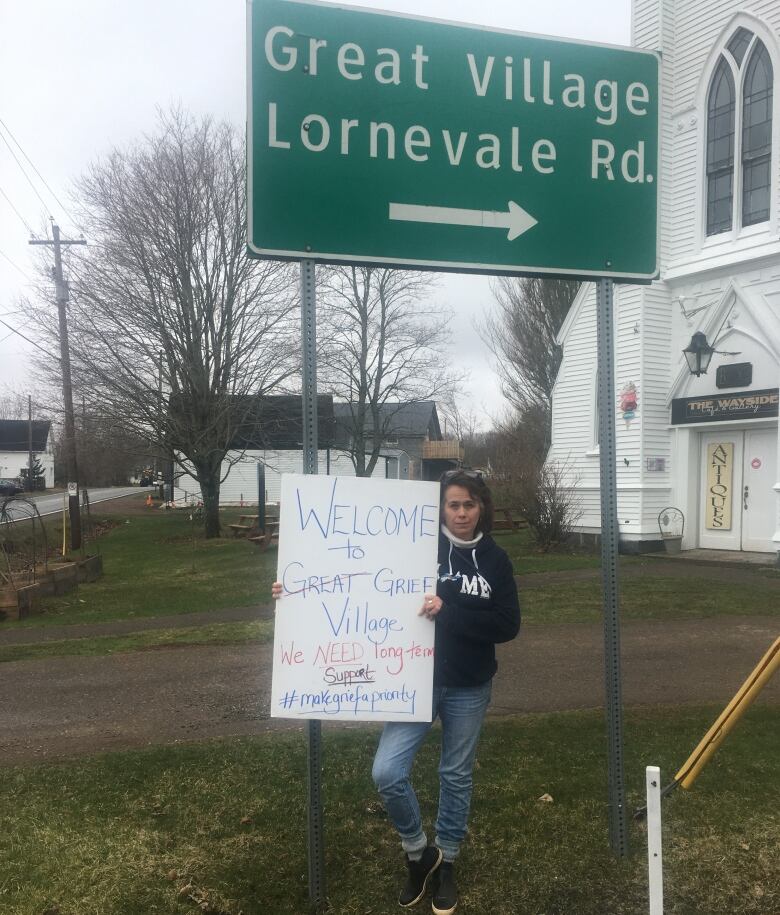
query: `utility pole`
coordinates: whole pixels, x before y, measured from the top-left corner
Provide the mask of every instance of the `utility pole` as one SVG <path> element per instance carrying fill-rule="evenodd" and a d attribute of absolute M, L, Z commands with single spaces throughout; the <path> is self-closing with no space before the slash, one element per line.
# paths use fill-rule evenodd
<path fill-rule="evenodd" d="M 28 395 L 28 473 L 27 488 L 31 493 L 33 490 L 33 438 L 32 415 L 32 404 L 31 395 Z"/>
<path fill-rule="evenodd" d="M 64 421 L 66 468 L 68 481 L 70 532 L 70 544 L 72 551 L 81 547 L 81 528 L 78 483 L 78 472 L 72 387 L 66 307 L 69 295 L 68 283 L 63 278 L 61 251 L 62 245 L 87 245 L 86 240 L 61 240 L 59 225 L 52 224 L 53 239 L 33 239 L 28 242 L 32 245 L 48 245 L 54 247 L 55 263 L 53 272 L 58 310 L 61 363 L 62 386 L 65 416 Z"/>

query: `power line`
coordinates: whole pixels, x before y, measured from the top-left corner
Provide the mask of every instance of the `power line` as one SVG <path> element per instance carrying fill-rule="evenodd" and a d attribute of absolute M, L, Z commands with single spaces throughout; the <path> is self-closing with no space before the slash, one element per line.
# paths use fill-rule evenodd
<path fill-rule="evenodd" d="M 33 191 L 40 201 L 48 213 L 50 209 L 47 204 L 43 199 L 19 160 L 7 139 L 1 132 L 0 136 L 26 179 L 30 185 Z M 49 212 L 49 219 L 53 218 Z"/>
<path fill-rule="evenodd" d="M 4 257 L 11 265 L 21 273 L 24 277 L 32 282 L 31 278 L 26 274 L 24 270 L 17 265 L 1 248 L 0 250 L 0 256 Z"/>
<path fill-rule="evenodd" d="M 35 234 L 30 226 L 14 205 L 3 189 L 0 186 L 0 192 L 9 204 L 13 210 L 22 222 L 32 237 Z"/>
<path fill-rule="evenodd" d="M 0 317 L 0 324 L 2 324 L 11 331 L 19 336 L 27 342 L 38 349 L 49 357 L 56 360 L 57 358 L 33 340 L 26 336 L 20 331 L 2 319 Z"/>
<path fill-rule="evenodd" d="M 12 132 L 6 123 L 0 117 L 0 123 L 16 145 L 31 167 L 63 211 L 71 220 L 71 221 L 77 228 L 82 229 L 71 215 L 34 164 Z"/>

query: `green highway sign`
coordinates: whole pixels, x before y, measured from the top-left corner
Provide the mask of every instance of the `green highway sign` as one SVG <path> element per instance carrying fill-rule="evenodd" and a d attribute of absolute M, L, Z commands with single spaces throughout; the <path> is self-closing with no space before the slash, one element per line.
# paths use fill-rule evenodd
<path fill-rule="evenodd" d="M 507 274 L 546 274 L 648 281 L 657 276 L 659 61 L 656 53 L 508 32 L 303 0 L 248 0 L 248 248 L 255 256 Z"/>

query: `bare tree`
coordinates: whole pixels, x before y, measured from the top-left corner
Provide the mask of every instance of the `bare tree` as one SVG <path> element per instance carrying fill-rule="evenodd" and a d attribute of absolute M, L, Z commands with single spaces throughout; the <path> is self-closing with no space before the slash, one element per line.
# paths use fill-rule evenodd
<path fill-rule="evenodd" d="M 499 278 L 493 288 L 499 310 L 488 317 L 480 334 L 496 358 L 496 366 L 504 395 L 522 418 L 528 414 L 535 424 L 541 420 L 544 431 L 542 456 L 548 446 L 552 392 L 562 355 L 556 337 L 579 288 L 579 282 L 553 279 L 529 278 Z"/>
<path fill-rule="evenodd" d="M 540 428 L 534 429 L 534 412 L 529 410 L 521 419 L 517 413 L 499 422 L 491 434 L 492 472 L 491 483 L 496 497 L 504 504 L 517 508 L 528 522 L 539 548 L 545 551 L 567 542 L 583 511 L 577 491 L 578 479 L 569 464 L 539 460 L 539 441 L 534 437 L 541 434 Z"/>
<path fill-rule="evenodd" d="M 320 309 L 322 384 L 329 387 L 335 398 L 350 404 L 348 425 L 350 453 L 357 476 L 371 476 L 383 445 L 394 428 L 394 420 L 399 410 L 410 403 L 436 399 L 449 394 L 459 386 L 460 374 L 447 368 L 446 351 L 449 340 L 449 315 L 425 302 L 434 287 L 431 276 L 415 272 L 367 267 L 336 267 L 328 273 L 323 283 L 323 301 Z"/>
<path fill-rule="evenodd" d="M 444 422 L 445 432 L 445 438 L 454 438 L 461 442 L 474 439 L 478 434 L 477 429 L 482 417 L 472 409 L 463 409 L 458 395 L 461 391 L 454 391 L 443 396 L 439 404 L 439 412 Z"/>
<path fill-rule="evenodd" d="M 28 415 L 28 397 L 18 392 L 14 392 L 9 388 L 5 388 L 0 393 L 0 419 L 19 420 L 27 419 Z M 40 418 L 37 414 L 35 418 Z"/>
<path fill-rule="evenodd" d="M 290 266 L 248 259 L 246 252 L 245 148 L 232 126 L 197 120 L 177 110 L 160 115 L 159 131 L 127 149 L 117 149 L 90 168 L 77 185 L 84 227 L 91 243 L 84 253 L 70 254 L 71 298 L 69 315 L 74 381 L 100 426 L 143 435 L 165 454 L 179 453 L 182 465 L 194 474 L 202 490 L 206 536 L 219 536 L 219 493 L 223 463 L 228 458 L 235 433 L 260 397 L 279 387 L 297 371 L 297 337 L 289 327 L 298 287 Z"/>

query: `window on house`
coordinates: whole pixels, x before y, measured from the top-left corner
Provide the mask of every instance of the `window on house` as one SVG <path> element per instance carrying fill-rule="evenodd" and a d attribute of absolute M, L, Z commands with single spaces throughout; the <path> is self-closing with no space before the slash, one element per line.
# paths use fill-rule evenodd
<path fill-rule="evenodd" d="M 743 94 L 742 160 L 743 174 L 743 225 L 752 225 L 769 219 L 773 79 L 772 68 L 767 49 L 761 42 L 757 42 L 746 69 Z"/>
<path fill-rule="evenodd" d="M 770 207 L 772 109 L 773 97 L 773 70 L 767 48 L 752 32 L 740 27 L 732 37 L 716 65 L 707 100 L 707 139 L 706 154 L 707 204 L 707 236 L 729 231 L 734 227 L 735 214 L 740 219 L 740 226 L 751 226 L 768 220 Z M 735 196 L 742 202 L 735 208 Z"/>
<path fill-rule="evenodd" d="M 707 235 L 714 234 L 731 229 L 733 190 L 735 122 L 735 101 L 734 80 L 728 63 L 722 57 L 717 67 L 710 92 L 708 112 L 707 167 L 708 193 L 708 206 Z"/>
<path fill-rule="evenodd" d="M 738 67 L 742 65 L 746 51 L 750 45 L 753 36 L 751 32 L 744 28 L 739 27 L 728 43 L 727 47 L 734 59 Z"/>

